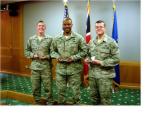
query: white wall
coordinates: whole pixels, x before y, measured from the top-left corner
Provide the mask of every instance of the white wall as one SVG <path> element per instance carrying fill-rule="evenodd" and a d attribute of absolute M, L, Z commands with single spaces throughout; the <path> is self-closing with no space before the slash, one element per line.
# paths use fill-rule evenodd
<path fill-rule="evenodd" d="M 131 0 L 133 1 L 127 0 L 126 1 L 120 0 L 122 1 L 117 1 L 116 6 L 117 4 L 117 18 L 118 22 L 119 40 L 119 45 L 121 53 L 121 60 L 127 60 L 140 61 L 140 0 Z M 47 25 L 47 34 L 48 34 L 54 37 L 55 36 L 60 32 L 62 31 L 62 22 L 64 14 L 64 9 L 63 2 L 60 0 L 59 1 L 55 0 L 57 1 L 45 2 L 30 2 L 25 4 L 24 7 L 24 33 L 25 45 L 27 40 L 27 39 L 34 34 L 35 34 L 35 24 L 38 20 L 42 20 L 41 19 L 45 21 Z M 107 28 L 107 32 L 110 37 L 112 32 L 113 16 L 112 5 L 112 1 L 98 0 L 99 1 L 94 0 L 92 1 L 91 2 L 91 32 L 93 39 L 95 36 L 95 30 L 94 26 L 96 21 L 100 19 L 104 20 L 106 23 Z M 81 2 L 81 0 L 70 0 L 68 7 L 69 7 L 69 14 L 70 16 L 73 20 L 73 30 L 85 36 L 86 26 L 86 6 L 87 2 L 85 0 Z"/>

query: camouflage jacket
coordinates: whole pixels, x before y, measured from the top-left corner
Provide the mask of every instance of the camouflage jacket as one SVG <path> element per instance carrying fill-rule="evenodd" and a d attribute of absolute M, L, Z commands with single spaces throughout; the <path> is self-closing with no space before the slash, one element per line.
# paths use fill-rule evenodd
<path fill-rule="evenodd" d="M 119 49 L 117 43 L 110 37 L 105 34 L 103 40 L 103 42 L 99 43 L 97 38 L 90 42 L 89 47 L 89 57 L 91 60 L 91 57 L 95 56 L 95 60 L 96 59 L 101 61 L 101 65 L 95 65 L 91 63 L 90 66 L 89 73 L 89 77 L 100 78 L 114 78 L 115 76 L 114 66 L 118 64 L 119 64 L 119 60 L 120 56 Z"/>
<path fill-rule="evenodd" d="M 28 58 L 32 59 L 31 65 L 30 68 L 34 70 L 42 70 L 46 68 L 50 68 L 51 65 L 50 62 L 51 64 L 50 60 L 51 62 L 50 55 L 50 48 L 52 41 L 52 37 L 51 37 L 47 35 L 44 36 L 40 42 L 37 35 L 33 35 L 35 36 L 30 37 L 27 43 L 25 50 L 25 56 Z M 38 59 L 34 59 L 33 56 L 34 54 L 38 54 L 39 55 L 44 56 L 48 59 L 42 60 Z"/>
<path fill-rule="evenodd" d="M 56 37 L 53 42 L 51 48 L 51 57 L 54 58 L 58 59 L 60 57 L 71 57 L 73 60 L 74 61 L 68 64 L 67 62 L 61 63 L 57 63 L 56 69 L 56 73 L 58 73 L 64 75 L 70 75 L 78 73 L 82 71 L 82 66 L 83 68 L 82 62 L 82 58 L 84 58 L 87 53 L 87 47 L 85 41 L 83 37 L 77 33 L 72 32 L 70 37 L 66 39 L 64 35 L 62 34 Z"/>

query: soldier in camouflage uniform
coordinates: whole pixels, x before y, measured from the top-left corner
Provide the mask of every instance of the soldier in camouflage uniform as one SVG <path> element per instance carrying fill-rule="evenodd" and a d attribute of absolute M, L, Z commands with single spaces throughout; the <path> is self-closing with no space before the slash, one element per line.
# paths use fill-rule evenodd
<path fill-rule="evenodd" d="M 58 90 L 58 103 L 64 105 L 62 104 L 67 104 L 68 100 L 65 99 L 66 90 L 68 84 L 71 89 L 72 89 L 73 93 L 73 97 L 70 98 L 69 104 L 79 104 L 80 100 L 80 91 L 81 79 L 82 63 L 82 59 L 87 53 L 87 47 L 83 37 L 77 33 L 71 31 L 72 27 L 72 20 L 69 18 L 65 18 L 63 21 L 63 30 L 64 32 L 55 38 L 52 44 L 51 49 L 51 57 L 57 59 L 58 62 L 56 68 L 56 83 Z"/>
<path fill-rule="evenodd" d="M 106 28 L 104 21 L 99 20 L 99 21 L 96 22 L 96 29 L 97 37 L 89 43 L 89 54 L 88 58 L 85 59 L 85 63 L 86 62 L 90 63 L 89 76 L 89 83 L 91 91 L 91 95 L 93 103 L 94 104 L 110 105 L 111 104 L 112 88 L 112 83 L 113 79 L 115 76 L 114 66 L 118 64 L 119 62 L 119 49 L 117 43 L 110 37 L 105 34 L 105 26 Z"/>
<path fill-rule="evenodd" d="M 40 103 L 41 95 L 41 83 L 43 83 L 45 93 L 47 102 L 47 104 L 51 104 L 52 100 L 52 85 L 51 68 L 51 63 L 50 52 L 50 48 L 52 41 L 52 37 L 45 35 L 45 31 L 46 27 L 45 23 L 43 21 L 39 21 L 37 24 L 36 28 L 37 30 L 37 34 L 29 38 L 25 51 L 25 55 L 26 57 L 31 59 L 32 60 L 30 68 L 31 68 L 31 78 L 32 84 L 33 96 L 35 100 L 35 104 L 42 104 Z"/>

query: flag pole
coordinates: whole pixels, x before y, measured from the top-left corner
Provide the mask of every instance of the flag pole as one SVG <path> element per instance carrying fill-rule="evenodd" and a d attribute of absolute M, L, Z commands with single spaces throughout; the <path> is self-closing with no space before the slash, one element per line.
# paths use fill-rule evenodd
<path fill-rule="evenodd" d="M 90 23 L 90 0 L 88 0 L 87 5 L 87 15 L 86 28 L 86 34 L 85 38 L 87 45 L 89 43 L 91 39 L 91 35 L 90 28 L 91 28 Z M 84 86 L 88 86 L 89 82 L 88 84 L 88 74 L 89 68 L 88 64 L 84 62 L 83 66 L 84 64 L 84 77 L 83 84 Z"/>
<path fill-rule="evenodd" d="M 118 44 L 118 29 L 117 20 L 116 7 L 115 0 L 112 0 L 113 4 L 113 26 L 112 33 L 112 37 Z M 114 82 L 113 83 L 118 86 L 120 85 L 120 68 L 119 64 L 115 66 L 115 70 L 116 76 L 114 79 Z"/>

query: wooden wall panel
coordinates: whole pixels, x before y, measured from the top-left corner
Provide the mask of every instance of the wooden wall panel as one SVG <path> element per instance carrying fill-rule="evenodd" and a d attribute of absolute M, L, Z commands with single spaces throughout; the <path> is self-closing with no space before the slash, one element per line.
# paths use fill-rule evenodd
<path fill-rule="evenodd" d="M 1 55 L 6 56 L 11 56 L 12 55 L 12 51 L 10 47 L 0 47 L 1 53 Z M 1 45 L 2 45 L 2 44 L 1 43 Z"/>
<path fill-rule="evenodd" d="M 11 49 L 19 48 L 17 49 L 21 49 L 20 43 L 21 43 L 22 38 L 21 34 L 22 30 L 21 32 L 22 27 L 20 26 L 22 22 L 21 21 L 20 17 L 13 17 L 11 20 L 11 24 L 12 22 L 11 27 L 13 31 L 12 32 L 12 36 L 11 34 L 12 38 L 11 36 L 12 40 L 12 44 L 13 48 Z"/>
<path fill-rule="evenodd" d="M 10 13 L 1 11 L 0 13 L 1 17 L 1 23 L 0 21 L 1 31 L 0 46 L 0 52 L 1 50 L 0 55 L 0 61 L 1 67 L 0 69 L 2 70 L 6 69 L 4 70 L 10 71 L 11 68 L 10 68 L 12 56 L 11 45 L 11 23 L 9 18 L 9 14 Z"/>
<path fill-rule="evenodd" d="M 1 18 L 1 23 L 0 21 L 1 31 L 1 37 L 0 44 L 1 42 L 0 47 L 4 47 L 11 48 L 11 40 L 10 42 L 11 36 L 11 24 L 10 20 L 11 20 L 9 17 L 9 12 L 7 11 L 2 11 L 0 12 Z"/>
<path fill-rule="evenodd" d="M 31 61 L 30 60 L 25 58 L 25 57 L 22 56 L 20 59 L 21 63 L 20 61 L 20 68 L 21 66 L 20 70 L 20 74 L 21 74 L 25 75 L 30 76 L 31 72 L 29 68 Z"/>
<path fill-rule="evenodd" d="M 12 62 L 11 59 L 12 61 L 12 56 L 4 56 L 0 58 L 1 59 L 0 63 L 1 65 L 1 69 L 0 67 L 1 71 L 11 71 L 11 66 Z"/>
<path fill-rule="evenodd" d="M 121 84 L 124 85 L 122 84 L 137 86 L 137 85 L 140 86 L 141 80 L 141 72 L 140 74 L 141 70 L 141 67 L 140 62 L 128 61 L 121 61 L 120 66 L 120 74 Z"/>
<path fill-rule="evenodd" d="M 1 51 L 0 56 L 1 67 L 1 71 L 6 71 L 12 73 L 16 72 L 19 73 L 20 73 L 20 60 L 21 54 L 23 51 L 22 45 L 20 44 L 23 44 L 23 16 L 23 7 L 21 4 L 18 11 L 18 16 L 11 16 L 9 15 L 9 11 L 2 11 L 0 12 L 1 18 L 1 28 L 0 51 Z"/>

